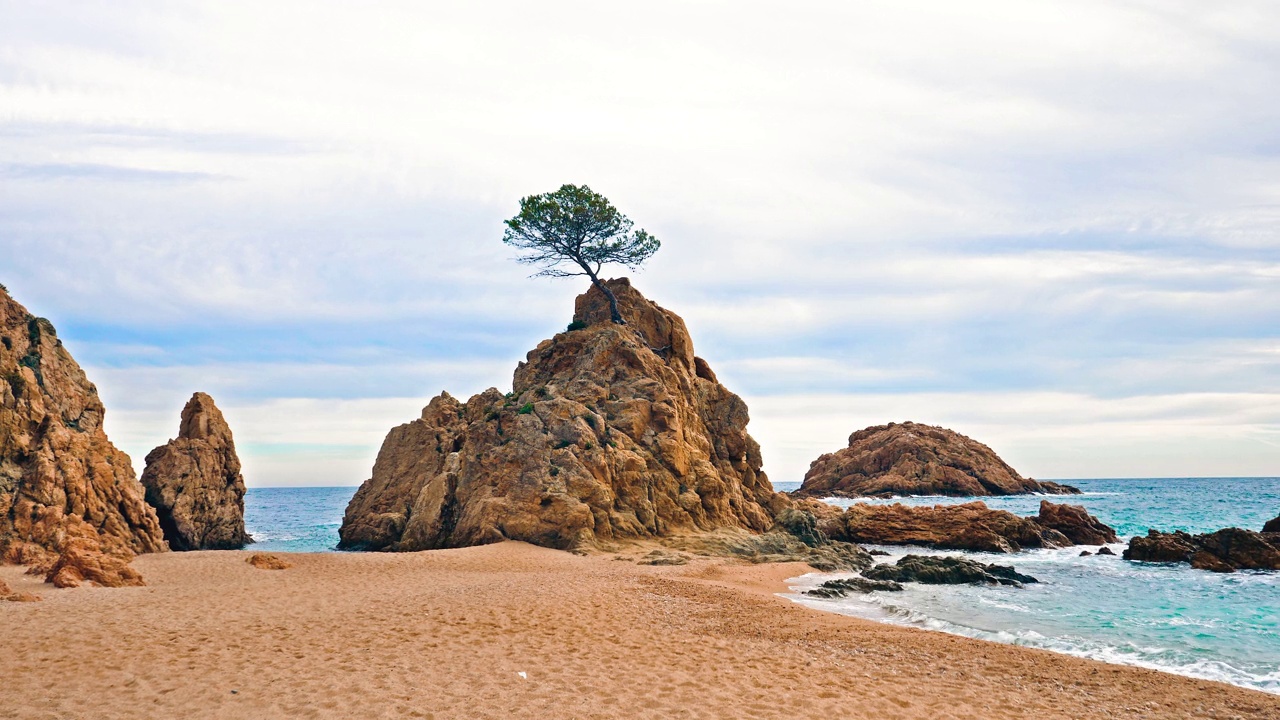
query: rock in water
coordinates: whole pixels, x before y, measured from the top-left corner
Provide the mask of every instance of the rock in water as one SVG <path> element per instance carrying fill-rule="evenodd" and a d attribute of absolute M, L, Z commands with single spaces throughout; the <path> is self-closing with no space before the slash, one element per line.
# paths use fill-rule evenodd
<path fill-rule="evenodd" d="M 996 584 L 1020 587 L 1024 584 L 1039 582 L 1036 578 L 1019 573 L 1011 566 L 987 565 L 962 557 L 906 555 L 894 565 L 882 564 L 863 572 L 864 577 L 875 580 L 898 582 L 919 582 L 925 584 Z"/>
<path fill-rule="evenodd" d="M 1060 532 L 1040 525 L 1034 518 L 1023 518 L 1002 510 L 994 510 L 978 501 L 964 504 L 915 507 L 899 504 L 887 505 L 853 504 L 842 514 L 825 513 L 818 523 L 820 529 L 829 539 L 855 543 L 898 545 L 917 545 L 937 548 L 1011 553 L 1026 548 L 1054 548 L 1071 546 L 1072 542 Z"/>
<path fill-rule="evenodd" d="M 1114 529 L 1104 524 L 1095 517 L 1089 514 L 1083 506 L 1051 503 L 1042 499 L 1036 520 L 1040 525 L 1060 532 L 1076 545 L 1102 545 L 1119 541 Z"/>
<path fill-rule="evenodd" d="M 796 495 L 814 497 L 906 496 L 913 495 L 985 496 L 1034 493 L 1055 494 L 1078 494 L 1079 490 L 1070 486 L 1024 478 L 995 454 L 988 446 L 948 429 L 908 422 L 866 428 L 851 434 L 847 448 L 823 455 L 813 462 Z"/>
<path fill-rule="evenodd" d="M 1226 528 L 1208 534 L 1192 535 L 1182 531 L 1166 533 L 1151 529 L 1146 537 L 1133 537 L 1123 554 L 1123 559 L 1146 562 L 1187 562 L 1194 568 L 1219 572 L 1232 572 L 1238 569 L 1280 570 L 1280 535 L 1273 533 L 1263 533 L 1237 528 Z"/>
<path fill-rule="evenodd" d="M 748 414 L 745 403 L 719 383 L 707 363 L 696 355 L 682 318 L 646 299 L 624 279 L 607 281 L 619 302 L 626 325 L 611 324 L 607 299 L 595 287 L 578 297 L 571 329 L 539 344 L 515 370 L 512 394 L 490 389 L 463 403 L 444 393 L 430 401 L 419 419 L 391 430 L 381 449 L 372 473 L 347 506 L 338 546 L 347 549 L 412 550 L 475 545 L 513 539 L 564 550 L 616 539 L 663 536 L 725 528 L 765 532 L 788 500 L 773 490 L 761 468 L 759 445 L 746 433 Z"/>
<path fill-rule="evenodd" d="M 104 408 L 96 389 L 64 347 L 48 320 L 35 317 L 0 289 L 0 558 L 7 562 L 51 567 L 73 538 L 78 540 L 75 553 L 102 552 L 125 561 L 136 553 L 164 551 L 166 546 L 156 515 L 147 503 L 128 456 L 112 445 L 102 428 Z"/>
<path fill-rule="evenodd" d="M 208 394 L 196 392 L 183 409 L 178 437 L 148 454 L 141 481 L 146 490 L 145 498 L 156 510 L 165 538 L 173 550 L 239 549 L 252 542 L 244 526 L 244 501 L 245 487 L 231 431 L 222 414 Z"/>
<path fill-rule="evenodd" d="M 1275 533 L 1280 534 L 1280 516 L 1266 522 L 1263 528 L 1263 533 Z"/>

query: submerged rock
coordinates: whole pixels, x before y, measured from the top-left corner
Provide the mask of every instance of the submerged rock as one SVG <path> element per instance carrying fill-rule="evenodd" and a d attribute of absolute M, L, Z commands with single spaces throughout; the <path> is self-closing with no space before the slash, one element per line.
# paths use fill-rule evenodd
<path fill-rule="evenodd" d="M 624 279 L 608 281 L 628 324 L 611 323 L 607 298 L 594 287 L 577 299 L 571 329 L 539 344 L 516 369 L 511 394 L 490 389 L 462 403 L 445 393 L 432 400 L 417 420 L 393 429 L 383 444 L 370 479 L 363 484 L 348 505 L 340 532 L 340 548 L 398 551 L 467 546 L 513 539 L 566 550 L 631 538 L 664 537 L 726 529 L 762 534 L 773 526 L 775 516 L 789 504 L 785 496 L 775 493 L 761 468 L 759 445 L 746 432 L 748 417 L 746 403 L 719 383 L 707 363 L 696 356 L 682 318 L 646 299 Z"/>
<path fill-rule="evenodd" d="M 1019 573 L 1012 566 L 987 565 L 963 557 L 907 555 L 899 560 L 895 565 L 881 564 L 863 572 L 864 576 L 871 579 L 898 582 L 918 582 L 926 584 L 996 584 L 1020 587 L 1024 584 L 1039 582 L 1033 577 Z"/>
<path fill-rule="evenodd" d="M 1188 563 L 1194 568 L 1219 572 L 1232 572 L 1239 569 L 1280 570 L 1280 535 L 1273 533 L 1260 533 L 1239 528 L 1226 528 L 1209 534 L 1193 535 L 1178 530 L 1170 534 L 1150 529 L 1146 537 L 1137 536 L 1131 539 L 1128 547 L 1123 554 L 1124 559 L 1145 562 Z"/>
<path fill-rule="evenodd" d="M 1006 511 L 993 510 L 979 501 L 958 505 L 940 505 L 928 507 L 913 507 L 900 504 L 886 505 L 854 504 L 842 514 L 825 515 L 818 525 L 828 538 L 857 543 L 896 545 L 914 545 L 938 548 L 1011 553 L 1026 548 L 1049 548 L 1066 547 L 1074 544 L 1065 536 L 1056 530 L 1044 527 L 1031 518 L 1022 518 Z"/>
<path fill-rule="evenodd" d="M 157 517 L 146 501 L 128 456 L 111 444 L 101 425 L 105 410 L 94 386 L 57 337 L 51 322 L 33 316 L 0 288 L 0 559 L 6 562 L 33 565 L 45 570 L 60 562 L 63 568 L 89 558 L 92 553 L 103 553 L 125 562 L 135 554 L 167 550 Z"/>
<path fill-rule="evenodd" d="M 853 433 L 845 449 L 823 455 L 813 462 L 796 496 L 817 497 L 903 496 L 918 495 L 983 496 L 1035 493 L 1054 494 L 1078 494 L 1079 490 L 1070 486 L 1024 478 L 995 454 L 988 446 L 948 429 L 908 422 L 870 427 Z"/>
<path fill-rule="evenodd" d="M 901 592 L 904 588 L 900 583 L 889 580 L 874 580 L 863 578 L 843 578 L 824 582 L 819 587 L 805 591 L 806 595 L 829 599 L 844 597 L 850 592 L 866 593 L 878 591 Z"/>
<path fill-rule="evenodd" d="M 1079 545 L 1102 545 L 1119 541 L 1115 530 L 1101 522 L 1081 506 L 1051 503 L 1042 499 L 1036 521 L 1042 526 L 1060 532 L 1073 543 Z"/>
<path fill-rule="evenodd" d="M 146 489 L 146 499 L 156 510 L 165 538 L 173 550 L 239 549 L 252 542 L 244 526 L 244 504 L 245 486 L 230 427 L 210 396 L 197 391 L 183 409 L 178 437 L 148 453 L 141 481 Z"/>

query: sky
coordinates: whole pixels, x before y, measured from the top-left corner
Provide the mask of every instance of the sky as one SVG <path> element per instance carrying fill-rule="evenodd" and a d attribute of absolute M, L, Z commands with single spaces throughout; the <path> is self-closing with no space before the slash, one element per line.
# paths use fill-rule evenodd
<path fill-rule="evenodd" d="M 515 362 L 569 321 L 581 280 L 532 279 L 499 239 L 521 196 L 587 183 L 664 244 L 644 269 L 626 273 L 649 298 L 680 314 L 722 382 L 746 399 L 771 479 L 797 482 L 817 455 L 842 448 L 853 430 L 904 419 L 949 427 L 988 444 L 1025 476 L 1041 478 L 1280 475 L 1280 92 L 1280 4 L 1263 1 L 756 2 L 744 1 L 377 3 L 309 2 L 0 2 L 0 282 L 35 314 L 50 318 L 107 403 L 107 433 L 135 461 L 176 434 L 180 409 L 194 391 L 212 393 L 232 425 L 250 486 L 357 485 L 368 477 L 381 440 L 443 390 L 462 398 L 492 386 L 509 390 Z"/>

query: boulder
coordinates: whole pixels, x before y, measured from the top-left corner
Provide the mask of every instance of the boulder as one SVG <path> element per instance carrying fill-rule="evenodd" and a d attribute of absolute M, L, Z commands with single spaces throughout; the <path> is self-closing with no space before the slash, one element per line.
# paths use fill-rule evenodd
<path fill-rule="evenodd" d="M 1072 542 L 1059 531 L 1041 526 L 1035 519 L 1020 517 L 1006 511 L 992 510 L 980 501 L 965 504 L 912 507 L 898 503 L 891 505 L 854 504 L 841 515 L 823 517 L 818 526 L 829 539 L 855 543 L 898 545 L 916 545 L 936 548 L 1011 553 L 1026 548 L 1054 548 L 1071 546 Z"/>
<path fill-rule="evenodd" d="M 1263 532 L 1266 533 L 1271 533 L 1280 534 L 1280 516 L 1277 517 L 1264 523 Z"/>
<path fill-rule="evenodd" d="M 145 498 L 155 509 L 166 540 L 172 550 L 240 549 L 253 540 L 245 531 L 244 518 L 245 485 L 231 430 L 211 396 L 197 391 L 187 403 L 182 412 L 178 437 L 148 453 L 141 481 L 146 491 Z"/>
<path fill-rule="evenodd" d="M 773 490 L 761 467 L 760 448 L 747 432 L 747 405 L 718 381 L 707 363 L 697 357 L 682 318 L 646 299 L 625 278 L 609 281 L 627 325 L 610 323 L 607 298 L 594 287 L 577 298 L 571 329 L 539 344 L 515 370 L 512 393 L 490 389 L 461 403 L 446 392 L 431 400 L 417 420 L 392 429 L 383 444 L 371 475 L 348 505 L 340 531 L 340 548 L 400 551 L 475 545 L 511 539 L 561 549 L 588 547 L 627 539 L 665 537 L 727 529 L 756 534 L 773 528 L 775 516 L 790 503 Z M 787 532 L 773 533 L 803 545 Z"/>
<path fill-rule="evenodd" d="M 1171 533 L 1149 530 L 1147 537 L 1133 537 L 1123 554 L 1124 559 L 1144 562 L 1189 563 L 1192 567 L 1217 572 L 1232 572 L 1238 569 L 1280 570 L 1280 536 L 1236 528 L 1227 528 L 1207 534 L 1194 535 L 1181 531 Z"/>
<path fill-rule="evenodd" d="M 1098 550 L 1096 554 L 1101 555 L 1114 556 L 1115 552 L 1108 547 L 1104 546 Z"/>
<path fill-rule="evenodd" d="M 102 587 L 145 586 L 142 575 L 128 565 L 129 557 L 103 552 L 102 544 L 87 523 L 76 523 L 71 530 L 71 536 L 62 545 L 60 553 L 45 573 L 45 581 L 59 588 L 73 588 L 85 583 Z"/>
<path fill-rule="evenodd" d="M 1024 584 L 1039 582 L 1033 577 L 1019 573 L 1012 567 L 980 563 L 963 557 L 906 555 L 894 565 L 882 564 L 863 572 L 864 576 L 873 580 L 900 582 L 918 582 L 926 584 L 987 584 L 1020 587 Z"/>
<path fill-rule="evenodd" d="M 103 429 L 104 408 L 95 387 L 62 344 L 49 320 L 33 316 L 0 288 L 0 559 L 6 562 L 49 567 L 88 558 L 93 553 L 103 553 L 124 562 L 135 554 L 167 550 L 156 514 L 147 503 L 128 456 L 112 445 Z"/>
<path fill-rule="evenodd" d="M 1033 493 L 1054 494 L 1078 494 L 1079 490 L 1070 486 L 1024 478 L 995 454 L 988 446 L 948 429 L 909 422 L 870 427 L 856 432 L 849 437 L 848 447 L 821 456 L 812 463 L 796 495 L 813 497 L 912 496 L 942 495 L 951 496 L 985 496 Z"/>
<path fill-rule="evenodd" d="M 1102 545 L 1119 541 L 1114 530 L 1091 515 L 1081 506 L 1051 503 L 1042 499 L 1036 520 L 1041 526 L 1058 531 L 1068 538 L 1073 543 L 1079 545 Z"/>
<path fill-rule="evenodd" d="M 855 577 L 827 581 L 818 587 L 805 591 L 806 595 L 828 599 L 844 597 L 850 592 L 866 593 L 878 591 L 899 592 L 905 590 L 900 583 L 888 580 L 873 580 Z"/>
<path fill-rule="evenodd" d="M 272 554 L 255 553 L 245 560 L 246 562 L 255 568 L 267 570 L 283 570 L 292 567 L 292 564 Z"/>

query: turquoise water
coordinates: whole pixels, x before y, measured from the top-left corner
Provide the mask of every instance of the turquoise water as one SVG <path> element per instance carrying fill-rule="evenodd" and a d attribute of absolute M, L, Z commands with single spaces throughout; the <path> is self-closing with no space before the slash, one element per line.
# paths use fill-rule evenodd
<path fill-rule="evenodd" d="M 246 529 L 255 540 L 251 548 L 257 550 L 297 552 L 317 552 L 334 551 L 339 538 L 338 532 L 346 506 L 357 488 L 350 486 L 336 487 L 266 488 L 248 488 L 245 497 L 245 515 Z"/>
<path fill-rule="evenodd" d="M 1013 556 L 949 551 L 922 551 L 928 554 L 966 555 L 982 561 L 1010 564 L 1042 581 L 1024 588 L 908 585 L 903 593 L 878 593 L 836 600 L 821 600 L 795 594 L 791 598 L 815 608 L 1125 664 L 1138 665 L 1280 694 L 1280 574 L 1259 572 L 1218 574 L 1194 570 L 1187 566 L 1133 563 L 1109 556 L 1079 557 L 1080 548 L 1026 551 Z M 1280 515 L 1280 478 L 1181 478 L 1129 480 L 1066 480 L 1084 490 L 1086 495 L 1047 499 L 1083 505 L 1126 539 L 1150 528 L 1207 532 L 1231 525 L 1259 530 L 1265 521 Z M 989 506 L 1024 515 L 1036 514 L 1041 497 L 984 498 Z M 814 573 L 790 581 L 793 590 L 802 591 L 834 576 Z M 965 502 L 973 499 L 928 497 L 896 500 L 913 506 Z M 877 559 L 889 563 L 916 548 L 883 547 L 891 556 Z M 1124 543 L 1110 546 L 1120 554 Z"/>
<path fill-rule="evenodd" d="M 1130 563 L 1116 556 L 1078 557 L 1080 549 L 1032 550 L 1012 556 L 883 547 L 891 556 L 878 560 L 892 562 L 907 552 L 970 555 L 985 562 L 1012 564 L 1042 581 L 1024 588 L 910 585 L 903 593 L 879 593 L 836 600 L 820 600 L 798 594 L 834 576 L 815 573 L 791 580 L 793 600 L 816 608 L 888 622 L 1035 647 L 1112 662 L 1143 666 L 1280 693 L 1280 573 L 1244 572 L 1222 575 L 1176 566 Z M 1083 505 L 1126 538 L 1152 528 L 1206 533 L 1229 525 L 1255 529 L 1280 513 L 1280 478 L 1180 478 L 1176 479 L 1065 480 L 1085 491 L 1084 495 L 1047 499 Z M 250 488 L 246 495 L 246 526 L 258 542 L 253 549 L 299 552 L 333 551 L 343 512 L 356 487 L 325 488 Z M 1036 515 L 1041 497 L 984 498 L 989 506 L 1022 515 Z M 968 502 L 973 498 L 926 497 L 872 503 L 899 502 L 915 505 Z M 778 490 L 794 490 L 799 483 L 774 483 Z M 1121 553 L 1123 543 L 1111 547 Z"/>

